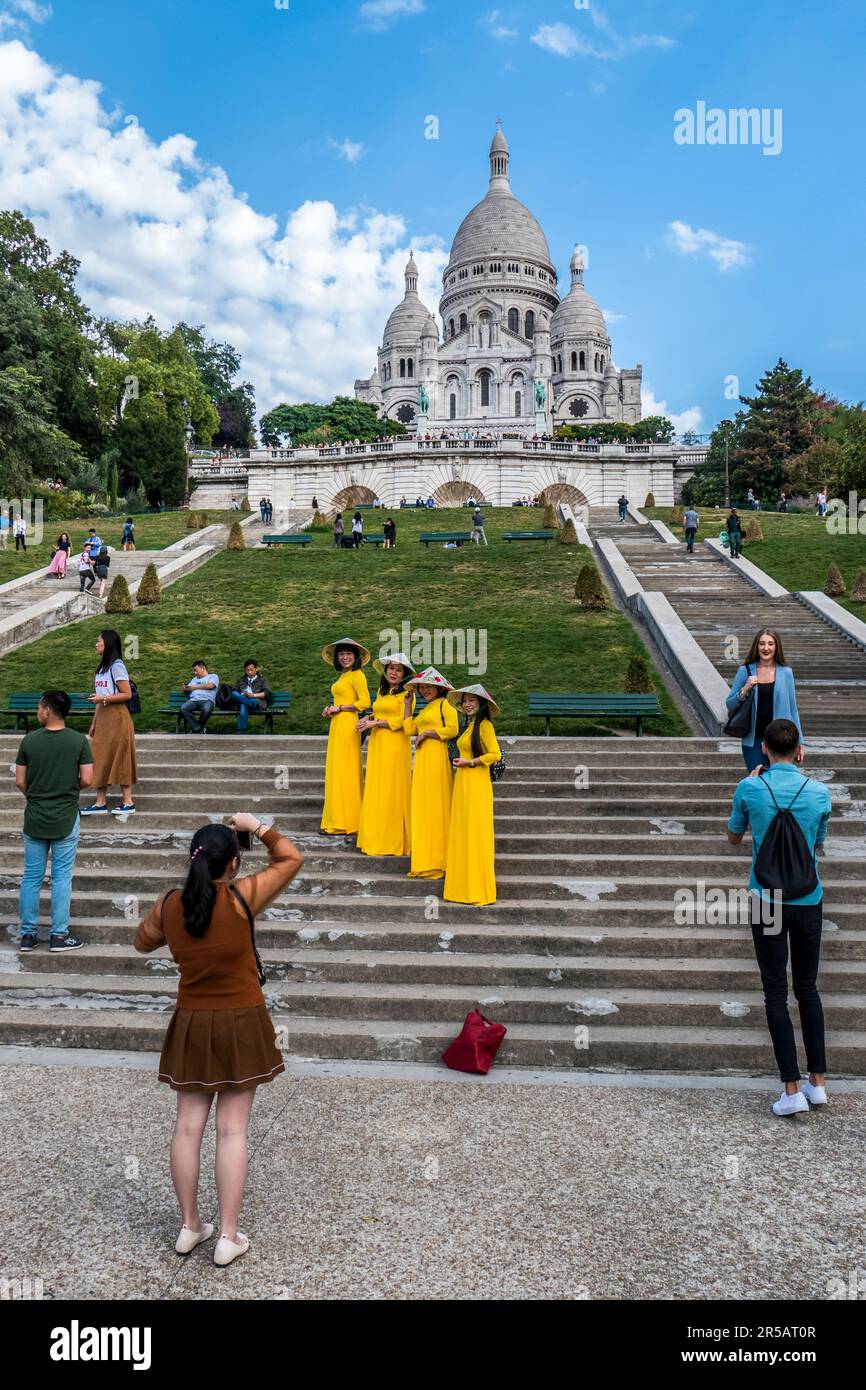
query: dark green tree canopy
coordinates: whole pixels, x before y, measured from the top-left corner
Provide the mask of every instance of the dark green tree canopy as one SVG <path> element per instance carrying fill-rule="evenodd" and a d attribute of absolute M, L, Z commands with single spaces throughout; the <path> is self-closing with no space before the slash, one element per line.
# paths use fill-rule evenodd
<path fill-rule="evenodd" d="M 289 440 L 296 446 L 327 441 L 333 439 L 348 440 L 357 438 L 365 443 L 385 435 L 405 435 L 406 429 L 402 422 L 381 418 L 375 405 L 345 397 L 338 397 L 328 405 L 309 403 L 293 405 L 281 404 L 262 417 L 260 427 L 262 441 L 265 446 L 273 448 L 284 447 Z"/>

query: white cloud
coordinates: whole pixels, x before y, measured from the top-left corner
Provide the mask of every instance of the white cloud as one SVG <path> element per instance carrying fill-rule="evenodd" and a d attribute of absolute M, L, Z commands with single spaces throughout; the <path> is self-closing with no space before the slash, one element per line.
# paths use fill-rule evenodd
<path fill-rule="evenodd" d="M 352 393 L 354 378 L 370 374 L 386 316 L 402 296 L 410 243 L 405 220 L 392 212 L 338 210 L 331 201 L 309 201 L 277 215 L 256 210 L 220 168 L 199 159 L 194 141 L 182 133 L 157 142 L 139 124 L 127 125 L 104 109 L 99 84 L 55 71 L 20 40 L 0 42 L 0 178 L 4 206 L 24 210 L 56 252 L 66 248 L 81 261 L 78 290 L 95 313 L 122 319 L 153 315 L 164 329 L 181 320 L 203 324 L 214 338 L 231 341 L 243 356 L 243 376 L 255 382 L 260 412 L 281 400 L 330 399 L 337 393 Z M 434 308 L 447 255 L 438 238 L 412 233 L 422 298 Z"/>
<path fill-rule="evenodd" d="M 424 0 L 365 0 L 359 11 L 362 19 L 368 27 L 378 30 L 387 29 L 401 18 L 416 15 L 424 11 L 425 7 Z"/>
<path fill-rule="evenodd" d="M 607 324 L 612 325 L 621 322 L 626 318 L 625 314 L 603 309 L 602 310 L 603 315 Z"/>
<path fill-rule="evenodd" d="M 677 435 L 692 431 L 702 433 L 703 413 L 699 406 L 693 406 L 679 413 L 670 410 L 666 401 L 656 399 L 651 388 L 646 383 L 642 384 L 641 399 L 642 417 L 658 415 L 663 416 L 670 420 Z"/>
<path fill-rule="evenodd" d="M 0 30 L 16 27 L 24 27 L 28 22 L 39 23 L 45 22 L 52 14 L 52 6 L 39 0 L 4 0 L 3 7 L 0 11 Z"/>
<path fill-rule="evenodd" d="M 505 40 L 519 37 L 518 30 L 507 27 L 501 20 L 501 12 L 495 9 L 484 16 L 481 22 L 487 26 L 493 38 L 499 40 Z"/>
<path fill-rule="evenodd" d="M 679 253 L 685 255 L 705 254 L 714 261 L 720 270 L 724 272 L 732 268 L 744 266 L 750 264 L 749 249 L 746 243 L 732 238 L 726 238 L 708 229 L 693 229 L 689 224 L 679 221 L 674 221 L 669 224 L 668 239 L 670 245 Z"/>
<path fill-rule="evenodd" d="M 365 145 L 360 142 L 355 142 L 347 138 L 340 142 L 329 137 L 328 144 L 338 152 L 338 156 L 350 163 L 355 163 L 359 161 L 365 152 Z"/>
<path fill-rule="evenodd" d="M 665 49 L 674 46 L 675 41 L 667 36 L 644 34 L 625 36 L 617 32 L 605 14 L 594 5 L 588 12 L 593 25 L 604 37 L 597 43 L 584 37 L 569 25 L 562 22 L 541 26 L 531 38 L 539 47 L 558 56 L 567 57 L 583 56 L 606 60 L 620 60 L 646 48 Z"/>

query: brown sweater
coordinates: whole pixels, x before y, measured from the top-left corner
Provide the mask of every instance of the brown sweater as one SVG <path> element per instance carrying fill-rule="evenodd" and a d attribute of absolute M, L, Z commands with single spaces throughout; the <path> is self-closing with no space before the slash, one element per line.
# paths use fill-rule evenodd
<path fill-rule="evenodd" d="M 144 954 L 167 944 L 180 972 L 177 1007 L 196 1010 L 240 1009 L 259 1006 L 264 1003 L 253 951 L 249 923 L 243 908 L 227 883 L 218 883 L 211 923 L 201 939 L 186 932 L 180 891 L 167 889 L 137 927 L 133 947 Z M 304 860 L 293 844 L 274 829 L 269 829 L 260 836 L 269 853 L 269 863 L 262 871 L 237 880 L 234 885 L 249 907 L 254 917 L 273 901 L 298 872 Z"/>

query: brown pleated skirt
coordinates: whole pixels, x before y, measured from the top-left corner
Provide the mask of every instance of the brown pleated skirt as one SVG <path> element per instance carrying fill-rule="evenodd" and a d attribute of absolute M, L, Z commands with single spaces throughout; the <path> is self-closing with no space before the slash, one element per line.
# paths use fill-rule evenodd
<path fill-rule="evenodd" d="M 137 771 L 134 724 L 125 704 L 110 704 L 105 706 L 97 705 L 93 736 L 91 741 L 94 763 L 92 783 L 93 788 L 132 785 L 137 782 Z"/>
<path fill-rule="evenodd" d="M 266 1006 L 261 1005 L 237 1009 L 207 1010 L 176 1009 L 169 1023 L 160 1057 L 159 1079 L 178 1091 L 198 1091 L 207 1093 L 250 1089 L 271 1080 L 285 1069 L 276 1041 L 275 1030 Z"/>

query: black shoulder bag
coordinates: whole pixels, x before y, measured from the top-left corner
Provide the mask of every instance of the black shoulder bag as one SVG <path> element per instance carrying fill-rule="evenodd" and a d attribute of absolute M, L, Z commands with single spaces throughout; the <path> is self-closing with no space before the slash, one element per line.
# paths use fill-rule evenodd
<path fill-rule="evenodd" d="M 231 884 L 230 890 L 239 902 L 247 918 L 250 929 L 252 947 L 255 959 L 260 986 L 267 982 L 267 977 L 255 943 L 254 919 L 249 906 L 235 885 Z"/>
<path fill-rule="evenodd" d="M 748 736 L 751 727 L 752 715 L 757 697 L 757 686 L 753 686 L 748 698 L 739 701 L 739 705 L 729 717 L 723 731 L 725 735 L 742 739 Z"/>

